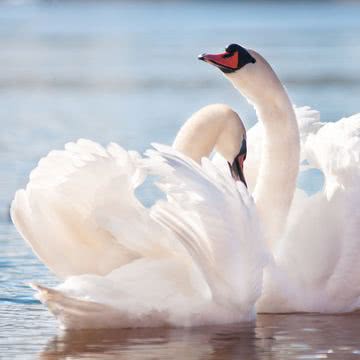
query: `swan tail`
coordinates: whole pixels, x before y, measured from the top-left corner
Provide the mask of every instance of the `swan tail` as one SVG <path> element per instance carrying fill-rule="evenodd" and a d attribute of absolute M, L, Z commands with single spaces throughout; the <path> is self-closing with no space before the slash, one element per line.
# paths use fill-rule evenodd
<path fill-rule="evenodd" d="M 134 152 L 128 152 L 114 143 L 105 148 L 89 140 L 80 139 L 75 143 L 67 143 L 64 151 L 53 151 L 40 161 L 37 167 L 30 175 L 30 180 L 26 188 L 17 192 L 11 207 L 11 217 L 18 230 L 40 259 L 56 274 L 63 279 L 71 275 L 87 273 L 105 274 L 118 267 L 144 255 L 150 248 L 152 252 L 161 252 L 163 248 L 160 244 L 161 235 L 157 225 L 148 217 L 148 210 L 135 198 L 134 191 L 144 180 L 146 174 L 138 165 L 141 156 Z M 149 229 L 154 230 L 155 236 L 149 239 Z"/>
<path fill-rule="evenodd" d="M 35 297 L 44 304 L 57 319 L 62 327 L 66 329 L 91 329 L 114 328 L 149 327 L 163 326 L 168 325 L 165 317 L 155 311 L 143 317 L 133 317 L 129 312 L 120 310 L 109 305 L 80 299 L 70 296 L 59 290 L 48 288 L 42 285 L 34 283 L 29 284 L 36 292 Z"/>

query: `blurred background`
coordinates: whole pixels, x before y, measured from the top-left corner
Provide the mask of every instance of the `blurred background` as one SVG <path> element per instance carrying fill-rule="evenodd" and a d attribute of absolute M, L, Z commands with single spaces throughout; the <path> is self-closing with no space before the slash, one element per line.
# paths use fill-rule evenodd
<path fill-rule="evenodd" d="M 92 139 L 103 144 L 114 141 L 128 149 L 145 150 L 152 141 L 171 143 L 179 127 L 191 114 L 202 106 L 214 102 L 228 103 L 237 110 L 248 126 L 254 123 L 255 115 L 251 107 L 246 103 L 217 70 L 197 60 L 198 53 L 221 51 L 228 43 L 235 42 L 260 51 L 274 67 L 287 87 L 293 101 L 296 105 L 308 105 L 321 111 L 322 119 L 330 121 L 360 111 L 360 3 L 347 2 L 191 1 L 76 1 L 15 1 L 0 3 L 0 119 L 1 123 L 0 144 L 0 212 L 3 219 L 7 217 L 8 206 L 16 189 L 25 185 L 29 172 L 49 150 L 62 148 L 64 143 L 82 137 Z"/>
<path fill-rule="evenodd" d="M 0 307 L 3 330 L 0 335 L 9 344 L 8 333 L 19 335 L 10 337 L 12 344 L 35 349 L 46 342 L 41 334 L 54 332 L 55 324 L 41 305 L 32 298 L 32 292 L 23 284 L 28 280 L 40 280 L 51 283 L 55 280 L 32 254 L 11 225 L 8 214 L 9 205 L 16 189 L 25 186 L 30 170 L 35 167 L 38 160 L 52 149 L 61 149 L 65 143 L 82 137 L 97 141 L 104 145 L 111 141 L 118 143 L 127 149 L 145 150 L 152 141 L 170 144 L 180 126 L 194 111 L 207 104 L 215 102 L 227 103 L 236 109 L 249 127 L 256 121 L 254 111 L 227 82 L 218 70 L 196 60 L 199 53 L 220 51 L 228 44 L 233 42 L 258 50 L 273 66 L 286 86 L 294 103 L 298 105 L 308 105 L 321 111 L 323 121 L 333 121 L 360 111 L 360 3 L 348 1 L 203 1 L 27 1 L 0 1 L 0 243 L 3 255 L 0 259 Z M 38 338 L 29 338 L 18 330 L 32 328 L 34 320 L 39 323 Z"/>

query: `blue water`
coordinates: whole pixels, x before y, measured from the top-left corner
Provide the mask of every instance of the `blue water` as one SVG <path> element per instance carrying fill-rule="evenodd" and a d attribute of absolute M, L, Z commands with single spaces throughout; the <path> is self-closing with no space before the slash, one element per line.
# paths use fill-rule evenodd
<path fill-rule="evenodd" d="M 257 323 L 238 328 L 226 327 L 218 329 L 176 330 L 66 334 L 59 333 L 55 321 L 33 297 L 26 283 L 34 279 L 50 285 L 56 284 L 56 280 L 34 256 L 9 222 L 8 209 L 15 190 L 25 185 L 30 171 L 49 150 L 62 147 L 65 142 L 82 137 L 93 139 L 103 144 L 114 141 L 129 149 L 145 150 L 152 141 L 170 143 L 181 125 L 190 114 L 208 103 L 217 102 L 228 103 L 238 111 L 249 127 L 256 121 L 253 110 L 215 69 L 196 60 L 197 53 L 219 51 L 229 43 L 236 42 L 260 51 L 270 62 L 286 85 L 294 103 L 298 105 L 309 105 L 320 110 L 324 121 L 332 121 L 360 111 L 360 3 L 352 2 L 226 2 L 222 1 L 112 2 L 45 2 L 14 1 L 0 3 L 0 245 L 0 357 L 53 359 L 58 358 L 121 358 L 144 359 L 164 358 L 215 359 L 280 359 L 351 358 L 360 354 L 358 316 L 321 317 L 313 315 L 261 316 Z M 298 181 L 310 193 L 319 187 L 321 175 L 314 173 Z M 145 192 L 148 201 L 152 194 Z"/>

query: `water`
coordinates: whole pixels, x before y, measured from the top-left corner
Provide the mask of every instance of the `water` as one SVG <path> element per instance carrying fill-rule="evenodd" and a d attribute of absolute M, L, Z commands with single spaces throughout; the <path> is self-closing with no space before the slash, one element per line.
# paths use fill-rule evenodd
<path fill-rule="evenodd" d="M 54 319 L 33 297 L 26 283 L 33 279 L 52 286 L 58 282 L 34 256 L 15 231 L 8 218 L 8 206 L 16 189 L 26 184 L 28 173 L 48 150 L 62 147 L 64 143 L 84 136 L 104 144 L 114 140 L 124 147 L 144 151 L 152 141 L 170 143 L 180 125 L 193 111 L 210 102 L 224 102 L 234 106 L 249 127 L 255 122 L 255 114 L 215 69 L 196 60 L 196 54 L 205 51 L 218 51 L 230 42 L 238 42 L 259 50 L 272 63 L 289 90 L 294 103 L 314 107 L 321 111 L 323 119 L 329 121 L 360 111 L 360 4 L 351 2 L 262 3 L 210 2 L 36 2 L 21 1 L 0 3 L 0 182 L 0 358 L 79 359 L 110 359 L 114 358 L 149 359 L 167 358 L 190 359 L 324 359 L 350 359 L 360 357 L 359 337 L 360 315 L 334 316 L 300 315 L 260 315 L 255 324 L 211 328 L 187 329 L 133 330 L 67 333 L 60 332 Z M 310 192 L 319 187 L 320 175 L 312 173 L 299 179 L 300 185 Z M 151 198 L 152 192 L 145 192 L 145 202 Z"/>

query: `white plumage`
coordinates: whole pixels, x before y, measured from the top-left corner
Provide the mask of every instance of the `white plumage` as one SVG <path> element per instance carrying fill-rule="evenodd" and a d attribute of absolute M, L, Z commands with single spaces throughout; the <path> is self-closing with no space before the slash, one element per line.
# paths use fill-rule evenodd
<path fill-rule="evenodd" d="M 70 328 L 159 326 L 163 325 L 184 326 L 236 322 L 254 318 L 254 305 L 261 293 L 262 271 L 267 259 L 253 202 L 242 183 L 237 183 L 223 174 L 205 158 L 201 166 L 169 147 L 156 145 L 157 150 L 148 151 L 149 158 L 141 158 L 137 153 L 127 152 L 113 143 L 107 149 L 87 140 L 80 140 L 76 143 L 67 144 L 65 151 L 50 153 L 48 157 L 40 161 L 39 166 L 32 174 L 27 188 L 18 192 L 12 206 L 12 218 L 17 227 L 43 262 L 58 275 L 67 280 L 55 290 L 32 284 L 39 291 L 38 296 L 60 320 L 63 326 Z M 145 208 L 135 197 L 134 190 L 145 177 L 145 171 L 160 176 L 158 185 L 167 195 L 168 201 L 160 200 L 150 209 Z"/>
<path fill-rule="evenodd" d="M 309 134 L 308 131 L 304 131 L 305 141 L 301 150 L 310 167 L 319 169 L 324 174 L 324 185 L 318 193 L 309 196 L 298 190 L 298 196 L 295 196 L 289 216 L 286 230 L 277 247 L 273 251 L 276 262 L 266 270 L 263 295 L 258 304 L 258 310 L 268 312 L 290 312 L 294 311 L 315 312 L 351 312 L 359 307 L 360 287 L 358 279 L 360 272 L 360 185 L 360 114 L 334 122 L 326 123 L 316 122 L 318 130 Z"/>
<path fill-rule="evenodd" d="M 187 326 L 235 322 L 254 318 L 255 302 L 259 312 L 347 312 L 360 308 L 360 286 L 358 280 L 360 269 L 360 114 L 331 123 L 322 123 L 318 112 L 308 107 L 294 108 L 283 86 L 266 60 L 254 51 L 231 45 L 225 55 L 204 55 L 200 58 L 226 70 L 225 75 L 254 106 L 260 121 L 249 133 L 247 140 L 249 150 L 245 170 L 249 188 L 254 195 L 254 201 L 243 184 L 231 178 L 228 166 L 236 166 L 241 172 L 244 156 L 242 144 L 246 144 L 245 130 L 239 116 L 225 105 L 208 106 L 192 116 L 180 131 L 172 148 L 162 145 L 154 145 L 145 158 L 134 152 L 128 152 L 113 143 L 106 148 L 87 140 L 67 144 L 64 151 L 51 152 L 32 173 L 26 190 L 18 191 L 12 205 L 12 218 L 17 228 L 43 262 L 66 282 L 54 289 L 33 285 L 39 291 L 38 296 L 60 320 L 64 326 L 72 328 L 158 326 L 166 325 Z M 158 176 L 158 185 L 168 200 L 160 200 L 150 208 L 145 208 L 133 193 L 149 174 Z M 306 168 L 317 168 L 324 174 L 323 189 L 310 197 L 296 187 L 298 172 Z M 214 148 L 222 155 L 212 162 L 207 159 Z M 241 54 L 250 61 L 245 66 L 240 58 Z M 231 58 L 237 50 L 240 54 L 235 62 Z M 243 64 L 232 72 L 237 63 Z"/>
<path fill-rule="evenodd" d="M 275 73 L 263 57 L 254 51 L 248 50 L 255 61 L 236 71 L 224 74 L 232 83 L 254 106 L 260 122 L 248 132 L 248 157 L 245 166 L 245 173 L 249 186 L 253 190 L 256 206 L 264 227 L 264 231 L 268 246 L 273 255 L 273 259 L 265 270 L 262 296 L 256 305 L 259 312 L 349 312 L 359 308 L 360 290 L 358 279 L 360 272 L 360 193 L 359 189 L 360 177 L 360 113 L 333 123 L 321 123 L 319 112 L 307 107 L 293 108 L 285 90 Z M 324 179 L 323 189 L 311 196 L 296 187 L 296 181 L 299 170 L 315 168 L 322 172 Z M 216 59 L 222 62 L 221 55 L 210 55 L 211 63 Z M 244 53 L 244 49 L 236 45 L 240 52 Z"/>

